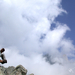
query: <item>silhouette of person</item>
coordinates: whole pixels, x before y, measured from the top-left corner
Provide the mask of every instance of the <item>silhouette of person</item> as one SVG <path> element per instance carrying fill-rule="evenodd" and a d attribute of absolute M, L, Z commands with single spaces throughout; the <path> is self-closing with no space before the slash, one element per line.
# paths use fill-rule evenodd
<path fill-rule="evenodd" d="M 2 54 L 5 50 L 3 47 L 0 51 L 0 56 L 2 59 L 1 61 L 0 59 L 0 63 L 5 64 L 3 63 L 7 63 L 7 59 L 6 61 L 4 54 Z"/>

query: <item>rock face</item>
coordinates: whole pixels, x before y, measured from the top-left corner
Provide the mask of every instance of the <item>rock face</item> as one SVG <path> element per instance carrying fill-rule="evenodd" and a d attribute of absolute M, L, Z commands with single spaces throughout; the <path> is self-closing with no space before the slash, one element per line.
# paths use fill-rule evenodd
<path fill-rule="evenodd" d="M 32 74 L 28 74 L 30 75 L 34 75 L 33 72 Z"/>
<path fill-rule="evenodd" d="M 6 68 L 2 66 L 0 68 L 0 75 L 26 75 L 27 71 L 22 65 L 18 65 L 16 68 L 12 66 L 11 66 L 7 68 Z"/>

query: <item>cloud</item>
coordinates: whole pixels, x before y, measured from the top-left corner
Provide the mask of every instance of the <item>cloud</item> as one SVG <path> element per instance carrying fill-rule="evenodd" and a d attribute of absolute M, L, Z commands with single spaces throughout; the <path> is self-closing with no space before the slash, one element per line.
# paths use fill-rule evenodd
<path fill-rule="evenodd" d="M 74 53 L 73 53 L 75 49 L 74 45 L 72 44 L 72 40 L 65 38 L 65 35 L 67 31 L 70 31 L 70 28 L 65 24 L 60 23 L 55 21 L 56 17 L 58 17 L 58 15 L 62 15 L 64 13 L 68 13 L 62 8 L 61 1 L 62 0 L 4 0 L 0 1 L 0 48 L 4 47 L 6 49 L 5 54 L 8 61 L 8 63 L 3 66 L 12 66 L 10 65 L 16 66 L 19 64 L 21 64 L 26 68 L 28 69 L 28 74 L 33 72 L 36 75 L 51 75 L 49 74 L 56 75 L 64 75 L 68 74 L 69 75 L 73 75 L 75 74 L 74 67 L 74 60 L 71 61 L 68 57 L 75 57 Z M 55 25 L 55 26 L 52 31 L 51 29 L 53 22 Z M 48 55 L 49 57 L 46 56 Z M 52 63 L 54 64 L 51 64 Z"/>

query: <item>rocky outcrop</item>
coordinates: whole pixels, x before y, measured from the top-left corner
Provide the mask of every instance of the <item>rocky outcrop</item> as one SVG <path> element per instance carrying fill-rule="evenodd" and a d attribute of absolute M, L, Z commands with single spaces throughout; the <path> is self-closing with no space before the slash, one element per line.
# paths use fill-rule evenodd
<path fill-rule="evenodd" d="M 0 75 L 26 75 L 27 71 L 27 69 L 25 69 L 22 65 L 18 65 L 16 68 L 12 66 L 11 66 L 7 68 L 6 68 L 2 66 L 0 68 Z"/>
<path fill-rule="evenodd" d="M 28 74 L 30 75 L 34 75 L 33 72 L 32 74 Z"/>

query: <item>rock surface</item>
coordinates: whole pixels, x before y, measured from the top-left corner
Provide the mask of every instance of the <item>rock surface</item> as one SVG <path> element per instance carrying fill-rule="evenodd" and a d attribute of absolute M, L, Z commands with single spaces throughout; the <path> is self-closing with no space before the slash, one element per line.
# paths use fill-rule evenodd
<path fill-rule="evenodd" d="M 18 65 L 16 68 L 12 66 L 11 66 L 7 68 L 6 68 L 2 66 L 0 66 L 0 75 L 26 75 L 27 73 L 27 69 L 25 69 L 22 65 Z"/>
<path fill-rule="evenodd" d="M 32 74 L 28 74 L 30 75 L 34 75 L 33 72 Z"/>

